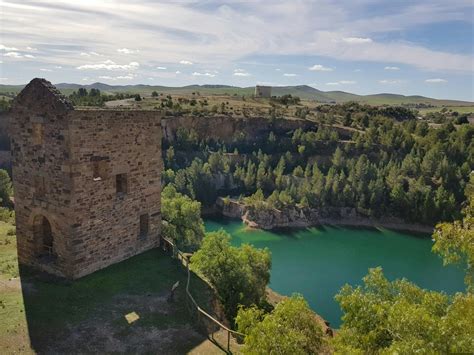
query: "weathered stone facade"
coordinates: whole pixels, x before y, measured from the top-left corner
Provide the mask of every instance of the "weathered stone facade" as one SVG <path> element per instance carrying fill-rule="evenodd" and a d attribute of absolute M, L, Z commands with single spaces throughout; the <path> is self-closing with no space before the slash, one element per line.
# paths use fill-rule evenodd
<path fill-rule="evenodd" d="M 33 79 L 16 98 L 11 111 L 11 142 L 18 251 L 19 262 L 58 275 L 72 279 L 78 278 L 159 245 L 161 218 L 160 208 L 161 172 L 161 114 L 156 111 L 77 110 L 45 79 Z"/>
<path fill-rule="evenodd" d="M 271 96 L 272 88 L 273 87 L 269 86 L 256 85 L 255 90 L 255 97 L 270 98 Z"/>

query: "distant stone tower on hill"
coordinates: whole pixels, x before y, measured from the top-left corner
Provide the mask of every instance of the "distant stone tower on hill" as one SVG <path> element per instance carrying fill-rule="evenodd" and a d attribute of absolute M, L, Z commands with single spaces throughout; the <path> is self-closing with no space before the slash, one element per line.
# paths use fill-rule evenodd
<path fill-rule="evenodd" d="M 268 86 L 266 86 L 256 85 L 255 90 L 255 97 L 268 98 L 270 98 L 271 97 L 272 87 Z"/>
<path fill-rule="evenodd" d="M 91 109 L 77 110 L 45 79 L 33 79 L 15 99 L 11 112 L 10 125 L 17 236 L 19 262 L 50 273 L 72 279 L 78 278 L 159 245 L 161 219 L 160 206 L 161 176 L 161 117 L 158 111 L 130 111 Z"/>

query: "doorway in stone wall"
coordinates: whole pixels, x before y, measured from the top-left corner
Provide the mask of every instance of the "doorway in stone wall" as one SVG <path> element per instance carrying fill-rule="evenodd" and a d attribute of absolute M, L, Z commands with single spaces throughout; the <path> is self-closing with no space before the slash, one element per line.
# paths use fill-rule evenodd
<path fill-rule="evenodd" d="M 45 216 L 39 215 L 34 218 L 33 226 L 36 255 L 39 260 L 43 262 L 54 262 L 57 256 L 55 248 L 54 237 L 50 222 Z"/>

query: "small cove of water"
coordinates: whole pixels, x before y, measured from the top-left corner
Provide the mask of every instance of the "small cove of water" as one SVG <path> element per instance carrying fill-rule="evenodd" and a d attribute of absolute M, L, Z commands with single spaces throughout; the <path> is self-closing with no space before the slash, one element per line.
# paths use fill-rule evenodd
<path fill-rule="evenodd" d="M 222 228 L 232 236 L 232 244 L 237 246 L 243 243 L 248 243 L 260 248 L 268 247 L 272 254 L 272 266 L 270 287 L 282 295 L 290 295 L 295 292 L 303 294 L 312 308 L 327 320 L 336 328 L 340 326 L 342 313 L 334 297 L 344 284 L 360 285 L 369 268 L 382 266 L 386 277 L 391 280 L 403 277 L 424 288 L 445 292 L 449 294 L 464 290 L 463 271 L 455 266 L 443 266 L 441 258 L 431 252 L 432 242 L 428 235 L 412 235 L 408 233 L 382 229 L 368 229 L 325 226 L 315 228 L 287 230 L 278 232 L 248 229 L 240 220 L 220 218 L 205 220 L 206 231 L 215 231 Z"/>

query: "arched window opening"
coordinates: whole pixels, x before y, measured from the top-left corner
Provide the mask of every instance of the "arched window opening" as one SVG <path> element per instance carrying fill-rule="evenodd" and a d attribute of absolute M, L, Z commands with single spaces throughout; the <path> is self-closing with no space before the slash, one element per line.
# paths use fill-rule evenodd
<path fill-rule="evenodd" d="M 36 249 L 37 257 L 44 261 L 52 261 L 56 258 L 56 254 L 54 242 L 54 238 L 52 230 L 51 225 L 47 218 L 43 216 L 37 216 L 34 220 L 34 234 Z"/>

